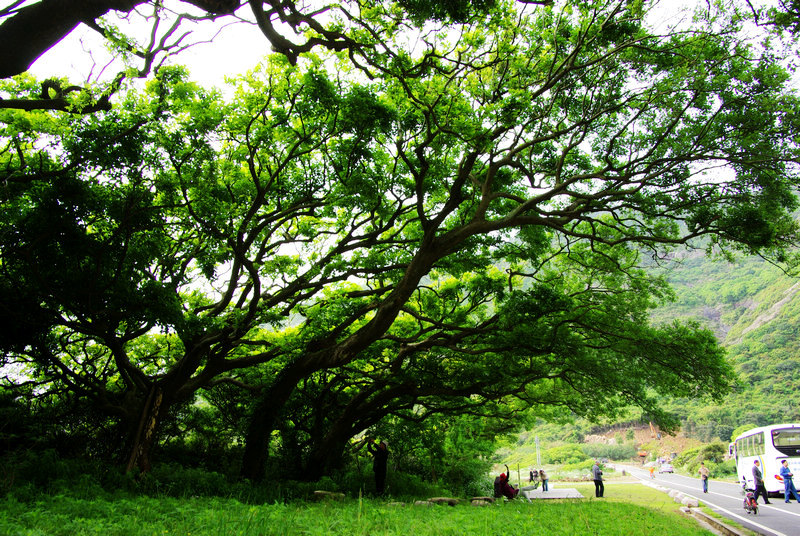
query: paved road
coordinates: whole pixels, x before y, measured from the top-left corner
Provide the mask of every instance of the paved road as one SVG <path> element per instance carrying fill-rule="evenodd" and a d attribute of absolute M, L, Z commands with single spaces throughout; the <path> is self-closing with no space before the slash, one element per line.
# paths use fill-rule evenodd
<path fill-rule="evenodd" d="M 665 487 L 678 490 L 697 499 L 718 513 L 758 533 L 770 536 L 800 536 L 800 505 L 793 500 L 787 505 L 782 496 L 771 497 L 769 505 L 761 504 L 764 500 L 759 497 L 759 511 L 757 517 L 746 513 L 742 507 L 743 497 L 741 487 L 737 484 L 712 480 L 709 481 L 709 494 L 702 493 L 702 485 L 700 479 L 674 474 L 656 474 L 656 478 L 652 481 L 648 471 L 636 467 L 617 465 L 618 470 L 624 469 L 634 476 L 645 481 L 651 481 Z"/>

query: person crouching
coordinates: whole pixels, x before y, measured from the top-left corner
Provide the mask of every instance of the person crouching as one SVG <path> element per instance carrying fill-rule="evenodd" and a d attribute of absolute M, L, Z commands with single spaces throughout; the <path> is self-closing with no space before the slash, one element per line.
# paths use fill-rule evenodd
<path fill-rule="evenodd" d="M 495 479 L 494 486 L 494 492 L 495 498 L 505 497 L 509 499 L 514 499 L 519 493 L 519 489 L 514 488 L 509 482 L 509 479 L 506 473 L 502 473 Z"/>

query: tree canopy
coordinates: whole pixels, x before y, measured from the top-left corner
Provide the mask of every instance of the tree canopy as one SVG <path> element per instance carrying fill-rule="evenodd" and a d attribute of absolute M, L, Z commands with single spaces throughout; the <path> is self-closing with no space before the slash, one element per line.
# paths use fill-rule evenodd
<path fill-rule="evenodd" d="M 121 422 L 130 467 L 146 469 L 162 423 L 201 394 L 242 412 L 243 475 L 260 478 L 276 431 L 283 445 L 296 445 L 299 467 L 331 468 L 354 437 L 388 418 L 415 421 L 431 415 L 473 414 L 507 419 L 527 408 L 597 417 L 637 405 L 667 429 L 674 424 L 654 395 L 720 397 L 729 389 L 732 373 L 713 334 L 692 323 L 650 325 L 648 311 L 671 296 L 666 283 L 640 269 L 642 255 L 661 258 L 673 247 L 702 238 L 713 248 L 736 248 L 786 261 L 797 240 L 798 102 L 776 52 L 743 37 L 737 10 L 710 11 L 691 25 L 656 31 L 647 24 L 647 2 L 562 2 L 530 6 L 528 2 L 485 4 L 476 12 L 428 13 L 414 51 L 405 45 L 414 18 L 389 3 L 363 3 L 343 35 L 359 44 L 359 55 L 350 48 L 275 55 L 235 83 L 230 98 L 196 85 L 180 67 L 158 66 L 141 90 L 121 85 L 114 105 L 80 114 L 8 106 L 1 111 L 0 322 L 6 389 L 79 401 Z M 20 101 L 38 93 L 40 83 L 23 74 L 0 84 L 0 91 Z"/>

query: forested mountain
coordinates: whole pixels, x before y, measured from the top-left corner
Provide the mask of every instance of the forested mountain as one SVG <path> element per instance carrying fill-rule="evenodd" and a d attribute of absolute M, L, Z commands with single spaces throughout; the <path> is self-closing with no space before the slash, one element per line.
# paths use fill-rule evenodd
<path fill-rule="evenodd" d="M 684 421 L 684 431 L 705 440 L 717 439 L 728 440 L 733 429 L 748 423 L 759 425 L 800 420 L 800 407 L 797 396 L 800 385 L 800 349 L 797 342 L 800 329 L 800 279 L 788 275 L 778 268 L 757 257 L 742 258 L 733 263 L 710 259 L 698 252 L 686 254 L 664 274 L 676 291 L 676 301 L 657 310 L 653 316 L 657 322 L 694 318 L 713 330 L 728 352 L 729 358 L 740 378 L 739 387 L 720 404 L 709 404 L 686 400 L 671 407 Z"/>

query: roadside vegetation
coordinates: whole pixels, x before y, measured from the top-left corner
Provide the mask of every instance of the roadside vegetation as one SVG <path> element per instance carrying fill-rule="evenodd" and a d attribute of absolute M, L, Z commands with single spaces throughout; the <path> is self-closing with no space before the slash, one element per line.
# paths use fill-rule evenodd
<path fill-rule="evenodd" d="M 618 425 L 604 432 L 595 428 L 591 434 L 585 427 L 585 422 L 577 422 L 570 426 L 559 426 L 539 422 L 533 431 L 526 431 L 504 441 L 498 452 L 498 467 L 509 466 L 514 477 L 518 468 L 526 482 L 531 468 L 544 468 L 551 479 L 572 482 L 587 480 L 594 460 L 641 464 L 659 463 L 659 459 L 671 462 L 675 471 L 692 476 L 696 475 L 702 461 L 716 479 L 735 478 L 735 463 L 726 457 L 729 438 L 724 441 L 702 442 L 692 437 L 663 435 L 659 438 L 652 437 L 648 423 L 635 422 L 626 428 Z M 608 477 L 613 470 L 609 467 L 603 470 Z M 539 438 L 539 450 L 537 455 L 536 439 Z"/>
<path fill-rule="evenodd" d="M 506 534 L 513 532 L 538 535 L 572 535 L 576 534 L 627 535 L 634 526 L 637 534 L 659 536 L 708 535 L 694 521 L 655 509 L 621 502 L 585 501 L 541 501 L 530 503 L 502 503 L 487 507 L 460 506 L 400 507 L 387 506 L 385 501 L 365 500 L 349 500 L 343 503 L 319 504 L 300 503 L 255 505 L 224 498 L 151 498 L 81 499 L 72 497 L 52 496 L 31 504 L 6 499 L 0 519 L 0 533 L 25 535 L 42 534 L 54 535 L 93 534 L 134 536 L 160 534 L 225 535 L 281 535 L 285 534 L 342 535 L 411 534 L 419 535 Z"/>
<path fill-rule="evenodd" d="M 677 505 L 662 493 L 629 481 L 610 486 L 606 500 L 594 499 L 591 483 L 552 483 L 558 487 L 575 487 L 586 499 L 500 502 L 484 507 L 471 506 L 468 495 L 425 482 L 418 477 L 396 473 L 389 476 L 391 496 L 376 498 L 363 490 L 371 485 L 371 470 L 367 467 L 343 472 L 316 482 L 285 481 L 260 484 L 240 481 L 235 476 L 202 469 L 191 469 L 175 464 L 156 465 L 147 475 L 124 474 L 111 464 L 62 459 L 53 451 L 22 454 L 5 460 L 0 507 L 0 535 L 119 535 L 190 534 L 195 535 L 350 534 L 503 534 L 520 529 L 527 534 L 589 534 L 606 535 L 629 534 L 630 527 L 636 526 L 638 535 L 706 535 L 693 520 L 680 516 Z M 413 502 L 438 496 L 455 496 L 463 501 L 457 506 L 416 506 Z M 313 502 L 313 490 L 343 491 L 344 499 L 333 502 Z M 489 495 L 490 477 L 484 478 Z"/>
<path fill-rule="evenodd" d="M 694 521 L 678 515 L 677 505 L 664 494 L 634 483 L 612 487 L 607 500 L 593 499 L 589 484 L 576 484 L 587 499 L 497 503 L 484 507 L 471 506 L 467 499 L 457 506 L 414 506 L 413 499 L 424 499 L 448 492 L 441 489 L 417 487 L 410 481 L 391 498 L 348 496 L 340 502 L 312 502 L 307 500 L 315 486 L 291 483 L 275 488 L 228 483 L 222 475 L 204 471 L 184 472 L 162 468 L 139 481 L 102 472 L 80 472 L 75 464 L 43 459 L 41 476 L 50 471 L 51 477 L 37 483 L 4 481 L 5 495 L 0 508 L 0 533 L 12 535 L 119 535 L 132 536 L 161 534 L 230 535 L 338 534 L 343 535 L 412 534 L 504 534 L 521 531 L 527 534 L 569 535 L 578 534 L 616 535 L 630 534 L 630 527 L 636 526 L 638 535 L 707 535 Z M 406 505 L 398 506 L 389 503 L 400 498 Z M 332 481 L 317 483 L 323 487 L 333 485 Z"/>

